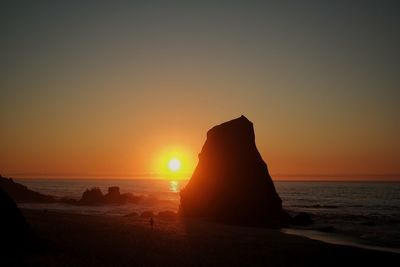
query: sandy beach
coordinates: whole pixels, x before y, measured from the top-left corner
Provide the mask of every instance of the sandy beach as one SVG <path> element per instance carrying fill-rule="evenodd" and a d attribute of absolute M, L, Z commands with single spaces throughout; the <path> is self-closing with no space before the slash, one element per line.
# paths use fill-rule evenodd
<path fill-rule="evenodd" d="M 400 254 L 382 252 L 329 244 L 292 235 L 285 234 L 276 229 L 269 229 L 232 226 L 195 219 L 167 218 L 155 217 L 155 224 L 153 229 L 149 226 L 149 218 L 83 215 L 24 209 L 23 214 L 43 243 L 42 248 L 30 255 L 18 255 L 10 261 L 10 265 L 41 266 L 221 266 L 343 266 L 347 264 L 357 264 L 357 266 L 368 266 L 377 265 L 386 266 L 400 261 Z"/>

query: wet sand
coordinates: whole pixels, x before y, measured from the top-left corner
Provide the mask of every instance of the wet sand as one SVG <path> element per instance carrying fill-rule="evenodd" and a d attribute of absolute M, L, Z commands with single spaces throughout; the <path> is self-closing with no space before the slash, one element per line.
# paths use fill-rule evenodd
<path fill-rule="evenodd" d="M 343 245 L 361 248 L 372 250 L 390 252 L 400 254 L 400 248 L 382 246 L 378 246 L 377 244 L 356 238 L 351 236 L 338 233 L 327 233 L 322 231 L 305 229 L 299 229 L 288 228 L 280 230 L 284 233 L 306 237 L 310 239 L 317 240 L 332 244 Z"/>
<path fill-rule="evenodd" d="M 345 246 L 328 244 L 306 238 L 282 233 L 278 230 L 270 229 L 230 226 L 196 219 L 162 218 L 155 217 L 155 224 L 153 229 L 149 226 L 149 218 L 83 215 L 41 211 L 37 210 L 23 210 L 24 215 L 44 244 L 43 248 L 30 255 L 18 255 L 13 263 L 31 266 L 341 266 L 352 264 L 359 266 L 393 265 L 400 260 L 399 254 L 369 250 Z"/>

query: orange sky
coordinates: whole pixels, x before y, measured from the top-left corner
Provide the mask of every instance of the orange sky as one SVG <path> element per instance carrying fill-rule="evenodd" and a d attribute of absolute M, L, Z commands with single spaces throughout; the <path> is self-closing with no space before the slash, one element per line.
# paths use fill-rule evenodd
<path fill-rule="evenodd" d="M 178 149 L 184 153 L 184 169 L 188 174 L 193 169 L 208 129 L 215 125 L 244 114 L 255 124 L 257 146 L 275 179 L 400 179 L 400 174 L 399 63 L 394 55 L 398 53 L 400 30 L 399 16 L 391 16 L 392 6 L 367 4 L 362 7 L 335 3 L 324 6 L 317 3 L 287 5 L 245 4 L 226 5 L 198 4 L 176 5 L 154 4 L 96 5 L 73 3 L 60 5 L 50 3 L 18 5 L 11 3 L 4 5 L 5 15 L 2 20 L 0 99 L 0 172 L 3 176 L 24 177 L 157 177 L 164 167 L 154 164 L 163 152 Z"/>

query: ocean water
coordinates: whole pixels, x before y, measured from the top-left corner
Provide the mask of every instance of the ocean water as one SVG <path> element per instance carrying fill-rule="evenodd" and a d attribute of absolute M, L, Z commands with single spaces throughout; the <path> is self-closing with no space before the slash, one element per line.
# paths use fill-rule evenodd
<path fill-rule="evenodd" d="M 359 247 L 390 251 L 400 253 L 400 183 L 392 182 L 275 182 L 276 187 L 283 201 L 284 208 L 292 213 L 303 211 L 309 213 L 315 221 L 313 225 L 305 227 L 297 231 L 290 231 L 311 238 L 337 244 L 355 245 Z M 329 228 L 329 232 L 314 231 Z"/>
<path fill-rule="evenodd" d="M 341 235 L 351 237 L 353 241 L 369 245 L 385 247 L 400 248 L 400 183 L 392 182 L 309 182 L 287 181 L 275 181 L 274 183 L 277 191 L 282 199 L 284 208 L 292 215 L 302 211 L 309 213 L 316 223 L 299 230 L 312 230 L 329 229 L 331 233 L 323 233 Z M 14 179 L 36 191 L 61 197 L 68 197 L 78 199 L 87 188 L 98 187 L 105 193 L 109 186 L 119 186 L 122 193 L 131 193 L 144 196 L 143 200 L 139 203 L 116 206 L 111 205 L 98 207 L 76 206 L 65 204 L 19 204 L 22 208 L 44 209 L 85 214 L 103 214 L 113 216 L 148 210 L 156 212 L 167 210 L 177 211 L 179 207 L 179 191 L 188 181 L 173 181 L 162 179 L 27 179 Z"/>
<path fill-rule="evenodd" d="M 142 200 L 137 204 L 129 203 L 125 205 L 84 206 L 77 206 L 59 203 L 47 204 L 26 203 L 20 204 L 20 207 L 38 209 L 46 209 L 56 211 L 64 211 L 85 214 L 122 215 L 132 212 L 141 212 L 150 210 L 156 213 L 160 211 L 170 210 L 176 212 L 179 207 L 179 191 L 187 182 L 186 180 L 180 181 L 171 181 L 164 179 L 14 179 L 15 181 L 25 185 L 30 189 L 46 194 L 61 197 L 80 199 L 84 191 L 89 188 L 98 187 L 105 194 L 110 186 L 120 186 L 120 193 L 131 193 L 135 195 L 143 196 Z"/>

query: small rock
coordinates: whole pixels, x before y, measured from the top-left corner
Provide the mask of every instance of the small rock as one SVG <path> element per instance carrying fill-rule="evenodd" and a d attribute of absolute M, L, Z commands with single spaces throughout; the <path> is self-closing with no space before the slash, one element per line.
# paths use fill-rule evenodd
<path fill-rule="evenodd" d="M 123 216 L 126 217 L 136 217 L 140 215 L 136 212 L 132 212 L 130 213 L 129 213 Z"/>
<path fill-rule="evenodd" d="M 308 225 L 313 223 L 314 222 L 309 214 L 304 212 L 301 212 L 295 216 L 290 220 L 290 224 L 297 225 Z"/>
<path fill-rule="evenodd" d="M 80 205 L 99 205 L 103 203 L 103 194 L 99 188 L 95 187 L 88 189 L 83 193 L 80 201 L 79 202 Z"/>
<path fill-rule="evenodd" d="M 143 218 L 147 218 L 155 216 L 154 215 L 153 211 L 145 211 L 141 213 L 141 217 Z"/>
<path fill-rule="evenodd" d="M 320 227 L 316 229 L 317 231 L 326 232 L 332 232 L 336 230 L 333 226 L 323 226 L 325 227 Z"/>
<path fill-rule="evenodd" d="M 158 216 L 164 218 L 173 218 L 177 217 L 177 214 L 175 212 L 171 211 L 162 211 L 158 213 Z"/>

